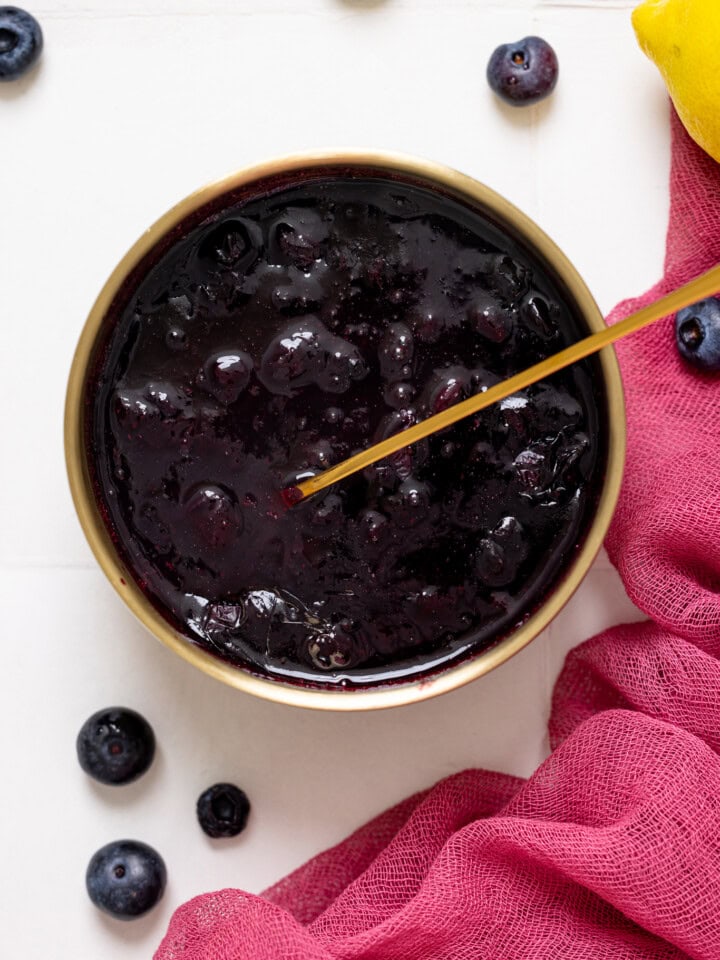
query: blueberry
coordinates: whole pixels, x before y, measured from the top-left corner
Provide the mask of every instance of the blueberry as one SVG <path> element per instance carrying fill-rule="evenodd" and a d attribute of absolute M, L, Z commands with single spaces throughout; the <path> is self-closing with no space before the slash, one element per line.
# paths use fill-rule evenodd
<path fill-rule="evenodd" d="M 43 35 L 39 24 L 35 18 L 24 10 L 10 6 L 0 7 L 0 82 L 16 80 L 34 65 L 40 55 L 43 45 Z"/>
<path fill-rule="evenodd" d="M 492 90 L 503 100 L 510 105 L 519 106 L 533 104 L 547 97 L 555 87 L 558 76 L 558 60 L 553 48 L 542 38 L 531 36 L 523 39 L 516 43 L 500 45 L 491 55 L 487 68 L 487 80 Z"/>
<path fill-rule="evenodd" d="M 234 403 L 249 384 L 254 364 L 252 357 L 247 353 L 241 350 L 225 351 L 212 355 L 205 364 L 203 372 L 203 383 L 207 389 L 217 400 L 226 405 Z"/>
<path fill-rule="evenodd" d="M 383 395 L 386 404 L 393 408 L 400 409 L 409 407 L 413 400 L 415 395 L 415 388 L 411 383 L 405 382 L 398 382 L 389 384 L 385 387 Z"/>
<path fill-rule="evenodd" d="M 322 671 L 328 671 L 338 669 L 346 669 L 353 665 L 354 655 L 354 645 L 352 635 L 339 624 L 331 626 L 324 630 L 310 634 L 307 639 L 307 652 L 313 666 Z"/>
<path fill-rule="evenodd" d="M 250 809 L 250 804 L 246 794 L 235 785 L 227 783 L 217 783 L 205 790 L 198 799 L 196 808 L 198 820 L 203 831 L 212 838 L 227 838 L 236 836 L 245 829 Z"/>
<path fill-rule="evenodd" d="M 307 269 L 321 256 L 324 244 L 328 237 L 328 227 L 319 213 L 309 208 L 291 208 L 286 209 L 275 227 L 275 241 L 284 259 L 302 269 Z"/>
<path fill-rule="evenodd" d="M 521 565 L 527 557 L 529 549 L 526 532 L 520 523 L 513 517 L 504 517 L 488 536 L 479 541 L 475 557 L 476 572 L 485 585 L 492 587 L 508 586 L 517 576 Z"/>
<path fill-rule="evenodd" d="M 468 309 L 467 314 L 470 325 L 484 338 L 494 344 L 500 344 L 507 340 L 513 329 L 513 316 L 511 312 L 505 309 L 495 300 L 488 296 L 476 300 Z"/>
<path fill-rule="evenodd" d="M 162 897 L 166 883 L 166 867 L 161 857 L 153 848 L 139 841 L 119 840 L 108 844 L 99 849 L 90 860 L 86 873 L 86 886 L 89 897 L 95 906 L 116 919 L 127 920 L 137 918 L 152 909 Z"/>
<path fill-rule="evenodd" d="M 330 493 L 315 506 L 311 510 L 309 518 L 310 523 L 316 527 L 334 528 L 341 524 L 344 518 L 344 509 L 342 499 L 336 494 Z"/>
<path fill-rule="evenodd" d="M 271 340 L 262 357 L 259 376 L 264 386 L 273 393 L 292 396 L 294 390 L 312 384 L 322 368 L 324 357 L 324 340 L 328 331 L 316 320 L 309 318 L 286 326 Z"/>
<path fill-rule="evenodd" d="M 427 403 L 430 414 L 434 415 L 460 402 L 468 396 L 470 391 L 470 372 L 461 365 L 456 365 L 441 370 L 435 371 L 428 387 L 428 398 Z"/>
<path fill-rule="evenodd" d="M 324 363 L 316 381 L 317 385 L 325 392 L 340 394 L 350 389 L 352 382 L 362 380 L 368 373 L 367 367 L 359 351 L 350 343 L 341 338 L 333 336 L 327 338 L 324 345 L 325 349 Z"/>
<path fill-rule="evenodd" d="M 101 783 L 113 785 L 127 784 L 141 776 L 151 765 L 155 750 L 155 738 L 152 728 L 142 716 L 133 710 L 121 707 L 112 707 L 95 712 L 82 726 L 76 741 L 78 759 L 83 770 Z"/>
<path fill-rule="evenodd" d="M 427 520 L 431 502 L 431 493 L 427 484 L 410 477 L 401 483 L 396 493 L 386 498 L 385 502 L 386 506 L 397 526 L 405 529 Z"/>
<path fill-rule="evenodd" d="M 387 537 L 389 530 L 389 526 L 388 519 L 380 512 L 370 509 L 365 509 L 358 515 L 358 530 L 361 543 L 368 544 L 378 544 L 383 542 Z"/>
<path fill-rule="evenodd" d="M 720 299 L 712 297 L 699 302 L 678 312 L 675 319 L 675 331 L 677 347 L 681 355 L 690 363 L 706 371 L 720 371 Z"/>
<path fill-rule="evenodd" d="M 411 331 L 406 324 L 400 322 L 390 324 L 385 331 L 380 341 L 378 351 L 381 376 L 388 381 L 401 381 L 409 376 L 414 352 L 414 343 Z"/>
<path fill-rule="evenodd" d="M 247 219 L 236 218 L 226 220 L 215 225 L 204 235 L 199 247 L 200 258 L 210 263 L 233 270 L 246 270 L 254 263 L 262 249 L 262 236 L 258 225 Z"/>
<path fill-rule="evenodd" d="M 165 341 L 168 348 L 175 352 L 181 352 L 187 349 L 188 343 L 188 339 L 186 331 L 178 325 L 171 325 L 165 336 Z"/>
<path fill-rule="evenodd" d="M 190 489 L 184 498 L 184 504 L 187 518 L 194 533 L 202 545 L 206 547 L 220 549 L 230 546 L 242 531 L 244 525 L 242 516 L 231 493 L 218 485 L 207 483 L 202 483 Z"/>
<path fill-rule="evenodd" d="M 553 319 L 550 307 L 545 299 L 538 295 L 533 295 L 522 304 L 521 315 L 528 329 L 545 339 L 550 339 L 558 333 L 558 328 Z"/>

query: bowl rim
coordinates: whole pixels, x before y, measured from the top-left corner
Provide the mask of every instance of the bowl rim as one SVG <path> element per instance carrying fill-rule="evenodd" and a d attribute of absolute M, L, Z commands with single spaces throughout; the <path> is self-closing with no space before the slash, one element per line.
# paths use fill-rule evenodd
<path fill-rule="evenodd" d="M 605 475 L 593 520 L 579 549 L 549 595 L 523 623 L 487 649 L 470 658 L 430 676 L 368 688 L 344 690 L 308 687 L 261 676 L 221 660 L 198 645 L 170 625 L 143 593 L 117 553 L 97 506 L 87 463 L 85 436 L 85 384 L 93 360 L 97 339 L 111 305 L 132 272 L 167 234 L 199 209 L 229 193 L 275 176 L 317 168 L 346 167 L 416 179 L 489 213 L 502 225 L 508 226 L 557 274 L 591 333 L 606 326 L 596 302 L 574 266 L 544 231 L 515 205 L 481 182 L 444 164 L 399 153 L 373 150 L 333 149 L 296 153 L 242 168 L 196 190 L 174 205 L 141 235 L 116 266 L 94 302 L 79 338 L 69 374 L 64 417 L 64 442 L 67 473 L 73 502 L 87 542 L 108 580 L 132 612 L 150 632 L 185 661 L 226 684 L 269 701 L 308 708 L 338 711 L 370 710 L 415 703 L 454 690 L 482 676 L 514 656 L 542 632 L 572 597 L 599 552 L 617 503 L 622 480 L 626 438 L 625 408 L 622 381 L 614 347 L 606 347 L 598 354 L 606 396 L 607 454 Z"/>

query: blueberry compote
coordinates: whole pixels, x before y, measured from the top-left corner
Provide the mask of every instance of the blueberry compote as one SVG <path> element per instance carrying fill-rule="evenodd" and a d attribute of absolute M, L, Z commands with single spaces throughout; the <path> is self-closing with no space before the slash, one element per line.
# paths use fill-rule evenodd
<path fill-rule="evenodd" d="M 88 397 L 94 411 L 87 440 L 97 493 L 111 534 L 141 587 L 170 623 L 204 648 L 251 671 L 305 684 L 348 687 L 415 678 L 483 649 L 529 615 L 561 574 L 588 526 L 604 465 L 598 370 L 587 361 L 393 456 L 325 492 L 288 508 L 282 489 L 522 369 L 573 341 L 584 332 L 559 284 L 531 253 L 477 210 L 417 183 L 370 171 L 326 169 L 230 195 L 184 224 L 136 272 L 114 306 Z"/>

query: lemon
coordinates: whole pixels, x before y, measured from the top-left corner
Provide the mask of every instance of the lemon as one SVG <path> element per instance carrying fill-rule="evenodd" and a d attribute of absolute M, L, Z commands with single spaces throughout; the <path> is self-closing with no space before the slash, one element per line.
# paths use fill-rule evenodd
<path fill-rule="evenodd" d="M 641 48 L 660 70 L 678 114 L 689 134 L 711 157 L 720 162 L 720 67 L 717 62 L 720 49 L 720 0 L 645 0 L 632 12 L 632 22 Z"/>

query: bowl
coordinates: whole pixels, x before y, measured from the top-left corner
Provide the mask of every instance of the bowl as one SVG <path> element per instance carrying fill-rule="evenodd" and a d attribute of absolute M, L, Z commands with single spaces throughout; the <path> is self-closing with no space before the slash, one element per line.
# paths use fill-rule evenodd
<path fill-rule="evenodd" d="M 350 177 L 379 177 L 418 186 L 477 211 L 536 260 L 562 293 L 582 331 L 595 332 L 605 325 L 591 294 L 570 262 L 534 222 L 490 188 L 463 174 L 436 163 L 395 154 L 348 150 L 295 155 L 244 169 L 194 192 L 158 220 L 134 245 L 112 273 L 93 306 L 80 337 L 69 377 L 65 414 L 65 450 L 70 487 L 78 517 L 92 551 L 114 589 L 146 628 L 178 655 L 207 674 L 238 689 L 269 700 L 304 707 L 333 710 L 367 710 L 417 702 L 454 689 L 489 672 L 521 650 L 549 624 L 577 589 L 601 546 L 619 495 L 625 448 L 625 418 L 621 379 L 613 348 L 605 348 L 593 362 L 604 446 L 603 474 L 595 483 L 594 510 L 580 541 L 573 546 L 572 556 L 547 592 L 524 617 L 489 646 L 445 668 L 410 679 L 347 689 L 308 685 L 267 676 L 215 656 L 171 624 L 141 588 L 116 542 L 105 501 L 88 455 L 92 408 L 90 401 L 97 369 L 115 319 L 156 261 L 188 231 L 239 198 L 252 197 L 274 188 L 327 175 Z"/>

